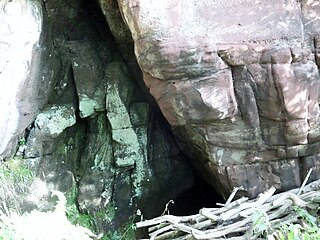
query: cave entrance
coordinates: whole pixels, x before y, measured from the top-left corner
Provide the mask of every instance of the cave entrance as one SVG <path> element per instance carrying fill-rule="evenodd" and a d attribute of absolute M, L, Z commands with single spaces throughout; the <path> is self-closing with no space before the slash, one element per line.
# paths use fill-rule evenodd
<path fill-rule="evenodd" d="M 174 203 L 168 203 L 168 209 L 170 215 L 181 216 L 187 216 L 191 215 L 198 214 L 200 209 L 205 208 L 212 208 L 219 207 L 216 203 L 224 203 L 225 201 L 210 184 L 208 184 L 205 180 L 195 173 L 194 176 L 194 185 L 190 188 L 183 192 L 174 199 L 173 198 Z M 143 239 L 148 238 L 148 228 L 140 228 L 136 230 L 136 239 Z"/>
<path fill-rule="evenodd" d="M 169 204 L 169 211 L 171 215 L 181 216 L 185 216 L 199 213 L 200 208 L 212 208 L 217 207 L 217 203 L 223 203 L 224 199 L 220 196 L 214 188 L 204 180 L 195 173 L 195 182 L 194 186 L 183 192 L 178 197 L 174 199 L 174 204 Z"/>

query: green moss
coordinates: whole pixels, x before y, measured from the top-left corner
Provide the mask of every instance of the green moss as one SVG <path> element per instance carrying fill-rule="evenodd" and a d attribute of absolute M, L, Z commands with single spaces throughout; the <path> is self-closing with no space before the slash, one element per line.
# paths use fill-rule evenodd
<path fill-rule="evenodd" d="M 57 146 L 56 153 L 60 155 L 68 154 L 67 153 L 67 145 L 62 142 L 62 144 L 60 144 Z"/>
<path fill-rule="evenodd" d="M 94 220 L 92 215 L 83 213 L 80 212 L 77 206 L 77 198 L 78 192 L 75 186 L 67 196 L 66 213 L 68 220 L 74 225 L 79 225 L 83 227 L 87 228 L 93 231 L 94 229 Z"/>
<path fill-rule="evenodd" d="M 110 223 L 114 220 L 115 214 L 115 206 L 113 202 L 110 202 L 106 207 L 99 210 L 94 213 L 95 220 L 96 219 L 104 220 Z"/>

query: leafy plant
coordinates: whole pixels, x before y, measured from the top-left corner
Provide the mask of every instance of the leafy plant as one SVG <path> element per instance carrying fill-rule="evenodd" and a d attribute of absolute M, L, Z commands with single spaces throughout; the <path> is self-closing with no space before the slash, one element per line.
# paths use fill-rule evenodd
<path fill-rule="evenodd" d="M 78 193 L 76 188 L 74 187 L 67 197 L 66 210 L 65 209 L 66 215 L 67 217 L 70 222 L 75 225 L 79 225 L 86 228 L 93 230 L 93 216 L 92 216 L 89 214 L 81 213 L 78 208 L 77 203 L 77 195 Z"/>
<path fill-rule="evenodd" d="M 320 229 L 317 222 L 317 218 L 316 217 L 311 215 L 307 210 L 300 207 L 295 206 L 294 205 L 293 210 L 301 221 L 301 224 L 296 223 L 286 224 L 281 225 L 278 229 L 274 229 L 273 236 L 280 240 L 320 240 Z"/>
<path fill-rule="evenodd" d="M 255 209 L 255 210 L 253 214 L 253 220 L 252 218 L 253 224 L 253 231 L 258 234 L 264 235 L 268 234 L 269 231 L 270 233 L 271 227 L 268 216 L 265 211 L 259 209 Z"/>
<path fill-rule="evenodd" d="M 309 225 L 313 227 L 317 227 L 317 218 L 313 216 L 306 210 L 296 206 L 293 207 L 294 210 L 300 218 L 306 221 Z"/>
<path fill-rule="evenodd" d="M 253 230 L 256 234 L 261 236 L 265 238 L 263 239 L 274 240 L 320 240 L 320 229 L 317 222 L 317 218 L 311 215 L 307 210 L 300 207 L 295 206 L 293 209 L 297 216 L 300 220 L 301 224 L 296 223 L 286 224 L 282 224 L 279 228 L 273 229 L 271 224 L 266 213 L 262 210 L 256 209 L 253 214 Z"/>
<path fill-rule="evenodd" d="M 320 240 L 320 229 L 316 226 L 310 226 L 310 225 L 303 227 L 299 224 L 288 224 L 281 226 L 279 230 L 275 231 L 273 235 L 278 239 L 281 240 Z"/>

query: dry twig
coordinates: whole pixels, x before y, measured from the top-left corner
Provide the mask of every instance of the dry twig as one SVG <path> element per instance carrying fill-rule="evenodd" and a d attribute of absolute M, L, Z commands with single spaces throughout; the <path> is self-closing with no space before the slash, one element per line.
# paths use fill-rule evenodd
<path fill-rule="evenodd" d="M 258 211 L 263 211 L 269 220 L 272 228 L 276 228 L 285 223 L 298 223 L 298 217 L 293 210 L 293 206 L 305 207 L 317 209 L 320 203 L 320 180 L 311 183 L 306 185 L 311 172 L 310 170 L 301 186 L 302 187 L 279 194 L 274 194 L 276 190 L 273 187 L 261 194 L 255 199 L 249 200 L 245 197 L 239 199 L 235 201 L 231 202 L 237 190 L 236 188 L 226 202 L 221 208 L 202 208 L 198 214 L 182 217 L 167 215 L 162 216 L 141 222 L 136 223 L 137 228 L 149 227 L 149 234 L 150 238 L 155 240 L 166 239 L 185 240 L 190 239 L 231 239 L 235 240 L 254 239 L 258 237 L 260 233 L 256 233 L 253 229 L 253 216 Z"/>

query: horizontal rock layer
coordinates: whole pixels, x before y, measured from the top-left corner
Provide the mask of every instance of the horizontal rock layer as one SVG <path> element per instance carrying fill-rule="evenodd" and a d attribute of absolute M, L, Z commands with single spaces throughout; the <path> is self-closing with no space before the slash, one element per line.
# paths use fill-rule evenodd
<path fill-rule="evenodd" d="M 298 186 L 305 173 L 302 169 L 314 167 L 318 170 L 316 162 L 306 160 L 319 154 L 320 127 L 319 122 L 319 51 L 320 15 L 318 2 L 304 0 L 299 3 L 293 0 L 283 2 L 275 1 L 217 1 L 181 0 L 153 1 L 139 0 L 125 1 L 119 0 L 120 8 L 134 40 L 136 56 L 144 75 L 144 81 L 172 127 L 182 149 L 194 159 L 194 164 L 205 178 L 225 196 L 229 194 L 233 187 L 243 185 L 246 195 L 253 196 L 273 185 L 282 190 Z"/>

